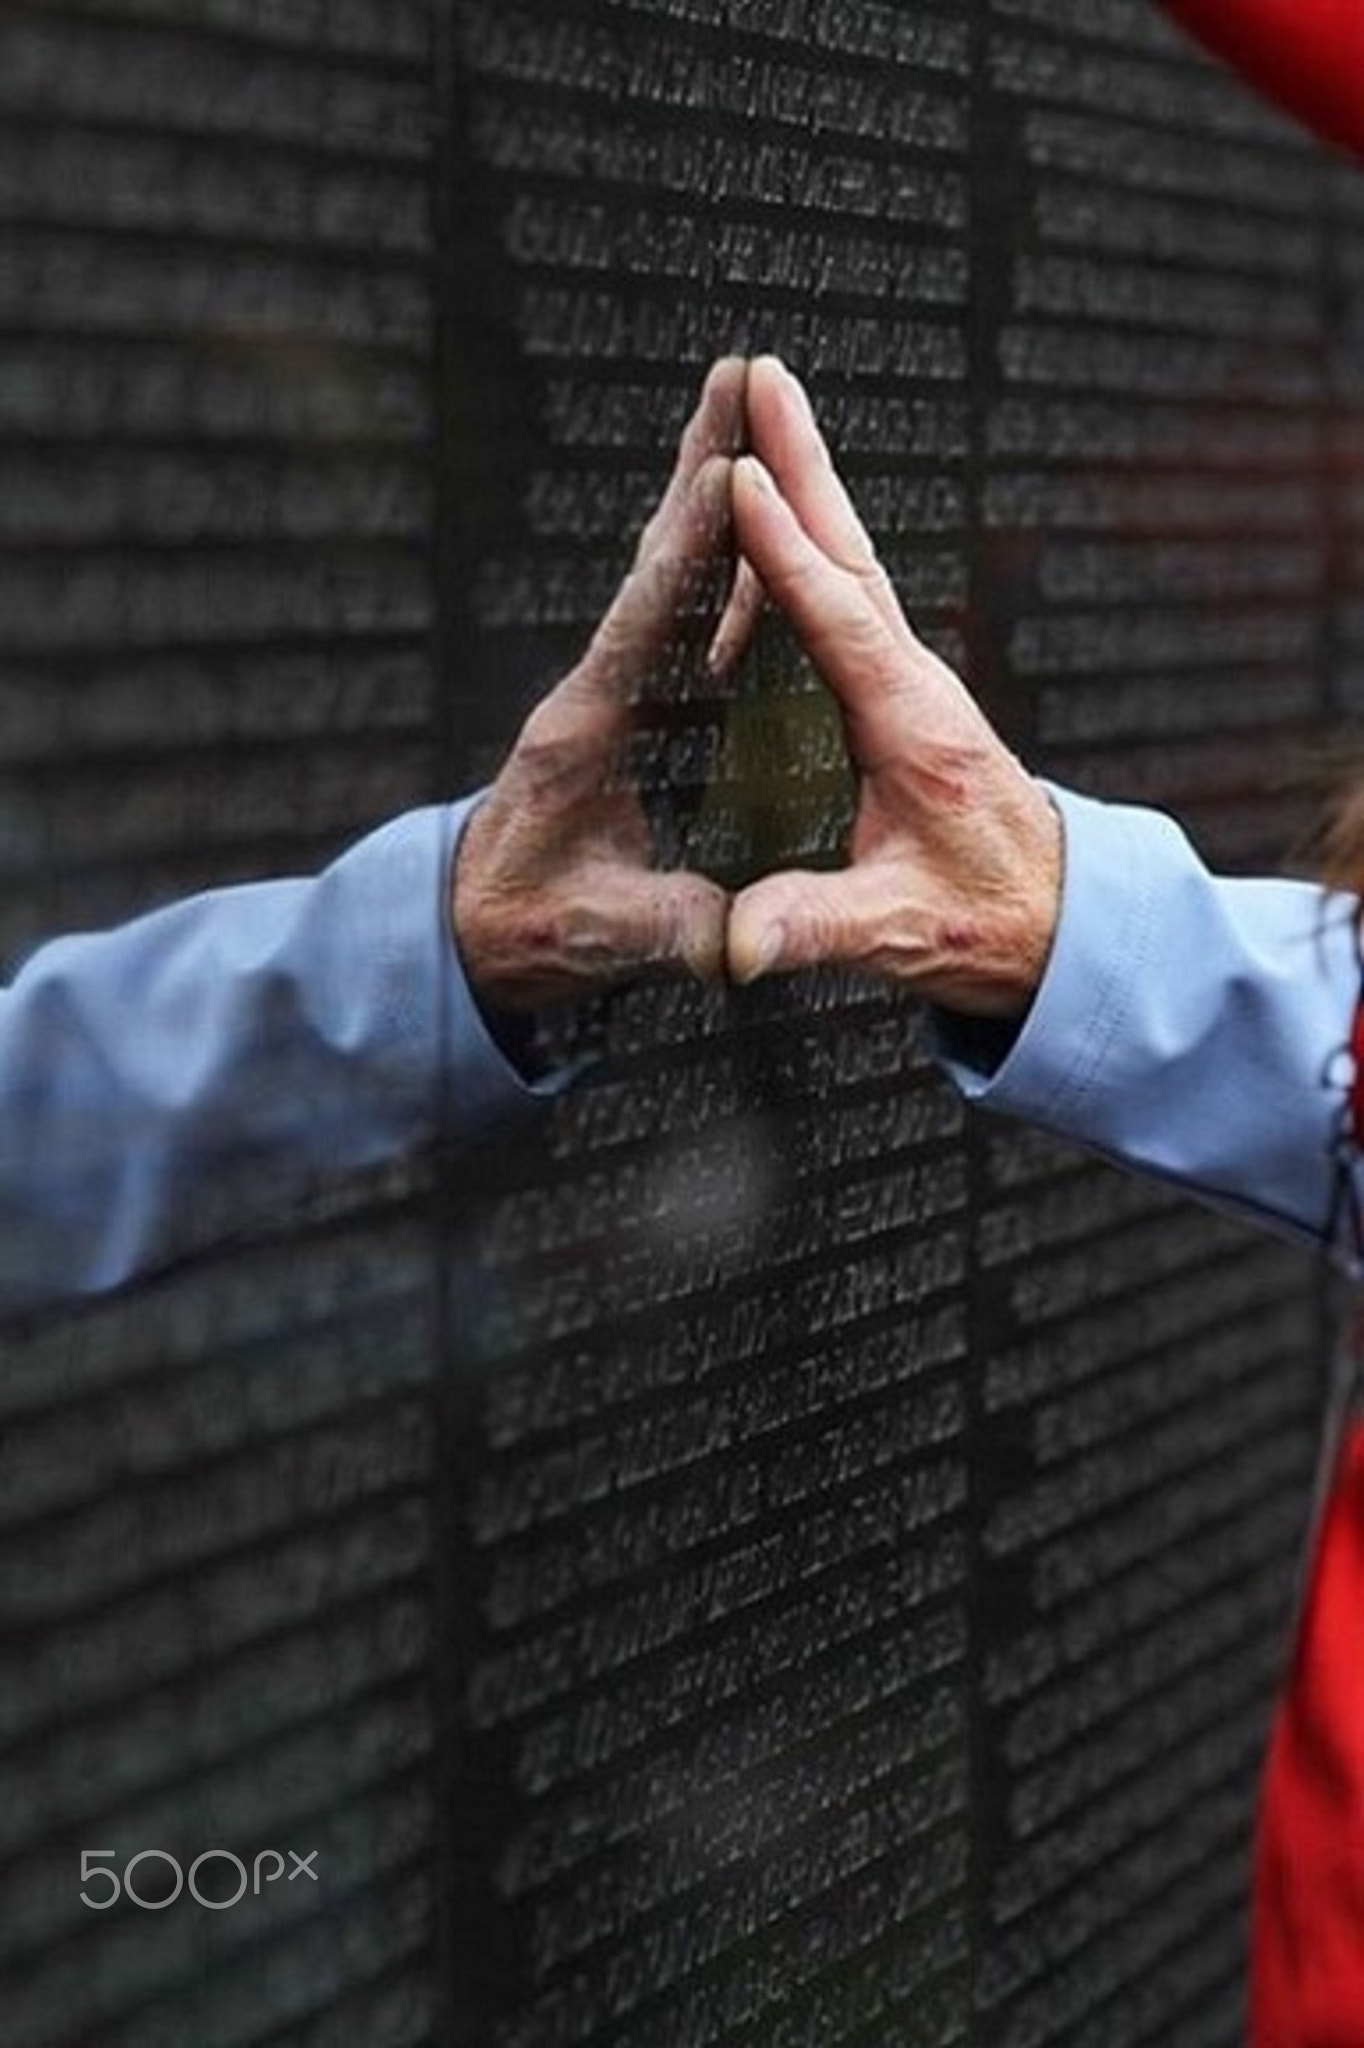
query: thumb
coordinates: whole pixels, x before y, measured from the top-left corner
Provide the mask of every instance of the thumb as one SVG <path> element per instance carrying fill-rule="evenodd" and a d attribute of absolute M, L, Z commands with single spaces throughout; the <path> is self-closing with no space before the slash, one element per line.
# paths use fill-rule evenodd
<path fill-rule="evenodd" d="M 852 866 L 833 873 L 790 870 L 765 877 L 739 893 L 731 907 L 726 937 L 728 974 L 734 983 L 748 983 L 768 974 L 829 962 L 857 965 L 869 951 L 874 928 L 872 918 L 877 903 L 867 871 Z"/>
<path fill-rule="evenodd" d="M 612 946 L 620 968 L 632 972 L 685 970 L 700 981 L 717 981 L 724 975 L 729 897 L 721 887 L 703 876 L 684 872 L 628 871 L 617 874 L 612 907 Z"/>

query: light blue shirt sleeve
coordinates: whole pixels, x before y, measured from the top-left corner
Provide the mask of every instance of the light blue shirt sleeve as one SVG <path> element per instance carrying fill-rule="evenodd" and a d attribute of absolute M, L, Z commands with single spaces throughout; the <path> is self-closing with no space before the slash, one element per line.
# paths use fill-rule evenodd
<path fill-rule="evenodd" d="M 1081 1142 L 1124 1164 L 1169 1178 L 1302 1242 L 1321 1245 L 1332 1207 L 1335 1148 L 1347 1074 L 1343 1054 L 1359 984 L 1354 900 L 1292 881 L 1220 878 L 1209 873 L 1176 823 L 1154 811 L 1101 803 L 1052 789 L 1065 832 L 1065 874 L 1060 921 L 1043 982 L 1020 1031 L 1006 1046 L 988 1029 L 943 1016 L 937 1020 L 939 1052 L 965 1094 L 981 1104 Z"/>
<path fill-rule="evenodd" d="M 373 833 L 312 879 L 269 881 L 199 895 L 106 933 L 60 938 L 39 950 L 0 994 L 0 1315 L 112 1288 L 223 1230 L 278 1214 L 326 1176 L 387 1160 L 444 1131 L 465 1138 L 524 1107 L 533 1095 L 490 1036 L 462 970 L 447 918 L 452 859 L 471 803 L 413 811 Z"/>

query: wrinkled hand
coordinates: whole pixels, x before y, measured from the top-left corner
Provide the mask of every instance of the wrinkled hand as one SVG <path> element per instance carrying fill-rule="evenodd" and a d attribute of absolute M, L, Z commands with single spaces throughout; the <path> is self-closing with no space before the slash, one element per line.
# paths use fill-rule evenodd
<path fill-rule="evenodd" d="M 505 1013 L 578 995 L 631 976 L 677 970 L 708 980 L 724 973 L 727 894 L 701 875 L 655 870 L 649 824 L 624 762 L 647 677 L 663 661 L 701 581 L 729 553 L 733 467 L 728 454 L 740 441 L 745 364 L 731 357 L 714 366 L 685 434 L 667 492 L 641 538 L 634 564 L 582 660 L 529 716 L 491 791 L 465 827 L 453 887 L 453 922 L 466 970 L 481 1002 Z M 731 605 L 723 632 L 730 645 L 746 630 Z"/>
<path fill-rule="evenodd" d="M 1042 976 L 1058 916 L 1062 856 L 1060 824 L 1046 795 L 1004 746 L 957 677 L 915 638 L 829 457 L 802 388 L 773 357 L 751 364 L 746 391 L 753 454 L 734 466 L 737 541 L 772 601 L 785 611 L 839 703 L 860 791 L 846 868 L 834 873 L 784 872 L 757 881 L 734 899 L 728 929 L 728 972 L 742 983 L 772 972 L 831 960 L 891 977 L 945 1006 L 982 1016 L 1013 1017 L 1024 1011 Z"/>

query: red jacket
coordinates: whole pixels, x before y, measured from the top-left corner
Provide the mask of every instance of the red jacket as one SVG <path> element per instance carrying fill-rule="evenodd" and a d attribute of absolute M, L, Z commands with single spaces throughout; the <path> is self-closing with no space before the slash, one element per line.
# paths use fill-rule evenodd
<path fill-rule="evenodd" d="M 1346 1433 L 1321 1528 L 1293 1663 L 1283 1690 L 1266 1767 L 1259 1815 L 1252 1936 L 1249 2030 L 1250 2048 L 1358 2048 L 1364 2041 L 1364 1422 L 1356 1420 Z M 1170 12 L 1250 81 L 1326 139 L 1364 158 L 1364 0 L 1165 0 Z M 1364 1075 L 1360 1051 L 1361 1010 L 1353 1039 L 1357 1075 Z M 1355 1100 L 1356 1139 L 1364 1138 L 1360 1100 Z"/>
<path fill-rule="evenodd" d="M 1212 50 L 1324 138 L 1364 157 L 1364 0 L 1167 0 L 1168 10 Z"/>

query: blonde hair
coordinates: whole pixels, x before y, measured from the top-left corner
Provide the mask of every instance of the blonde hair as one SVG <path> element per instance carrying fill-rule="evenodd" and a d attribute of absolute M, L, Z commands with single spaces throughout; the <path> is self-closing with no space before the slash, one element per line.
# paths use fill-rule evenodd
<path fill-rule="evenodd" d="M 1342 783 L 1330 804 L 1317 843 L 1314 863 L 1321 879 L 1328 888 L 1358 896 L 1364 895 L 1364 769 L 1357 760 L 1351 774 Z"/>

